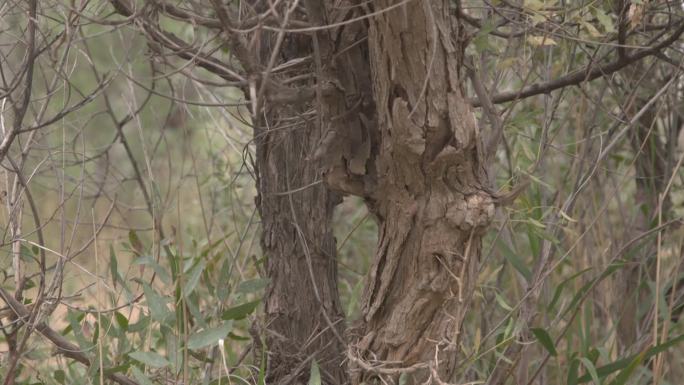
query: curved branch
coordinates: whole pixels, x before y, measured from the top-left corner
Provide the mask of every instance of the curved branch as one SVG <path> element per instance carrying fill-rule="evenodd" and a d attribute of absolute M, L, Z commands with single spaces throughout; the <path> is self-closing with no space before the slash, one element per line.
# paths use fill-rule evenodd
<path fill-rule="evenodd" d="M 684 32 L 684 22 L 682 22 L 672 35 L 658 44 L 650 48 L 640 50 L 630 55 L 626 55 L 621 59 L 619 58 L 614 62 L 604 65 L 595 67 L 590 64 L 584 68 L 548 82 L 536 83 L 517 91 L 502 92 L 491 97 L 491 103 L 498 104 L 508 102 L 550 92 L 568 86 L 575 85 L 614 73 L 627 66 L 645 57 L 658 54 L 663 49 L 675 42 Z M 472 99 L 471 104 L 475 107 L 482 107 L 482 102 L 478 99 Z"/>
<path fill-rule="evenodd" d="M 43 322 L 35 325 L 36 329 L 56 346 L 58 353 L 88 366 L 92 365 L 90 359 L 82 352 L 80 348 L 67 340 L 58 333 Z M 0 287 L 0 296 L 3 300 L 16 315 L 18 320 L 22 322 L 28 318 L 30 314 L 29 309 L 7 292 Z M 105 376 L 117 383 L 123 385 L 138 385 L 137 382 L 119 373 L 107 373 L 105 369 Z"/>

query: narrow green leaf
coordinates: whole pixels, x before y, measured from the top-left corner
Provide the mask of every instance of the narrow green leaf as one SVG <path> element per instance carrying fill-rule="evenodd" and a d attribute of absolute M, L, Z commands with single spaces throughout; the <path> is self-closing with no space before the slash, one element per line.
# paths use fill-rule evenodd
<path fill-rule="evenodd" d="M 132 230 L 130 230 L 128 234 L 129 242 L 132 248 L 138 255 L 142 254 L 144 247 L 136 232 Z"/>
<path fill-rule="evenodd" d="M 166 300 L 158 294 L 156 292 L 149 284 L 143 282 L 143 289 L 150 311 L 151 316 L 158 321 L 163 321 L 169 315 L 169 311 L 166 305 Z"/>
<path fill-rule="evenodd" d="M 321 385 L 321 380 L 320 371 L 317 363 L 315 359 L 312 362 L 310 372 L 310 377 L 308 383 L 308 385 Z"/>
<path fill-rule="evenodd" d="M 578 371 L 580 362 L 577 358 L 573 358 L 571 362 L 569 367 L 568 372 L 566 383 L 568 385 L 577 385 L 578 383 Z"/>
<path fill-rule="evenodd" d="M 230 308 L 223 312 L 221 318 L 225 320 L 240 320 L 246 318 L 249 314 L 253 313 L 259 304 L 260 300 L 249 302 L 239 305 Z"/>
<path fill-rule="evenodd" d="M 269 279 L 251 279 L 253 280 L 248 280 L 240 283 L 237 289 L 237 292 L 246 294 L 250 293 L 254 293 L 259 291 L 265 288 L 269 284 Z"/>
<path fill-rule="evenodd" d="M 134 265 L 143 265 L 150 266 L 159 277 L 163 283 L 168 284 L 167 285 L 171 283 L 171 278 L 167 270 L 158 263 L 150 256 L 141 256 L 134 261 Z"/>
<path fill-rule="evenodd" d="M 81 323 L 84 317 L 85 317 L 85 313 L 68 311 L 67 316 L 70 325 L 69 325 L 75 337 L 80 348 L 85 350 L 91 348 L 92 346 L 86 339 L 84 335 L 82 330 Z"/>
<path fill-rule="evenodd" d="M 114 288 L 116 288 L 119 280 L 118 266 L 118 262 L 112 245 L 110 243 L 110 272 Z"/>
<path fill-rule="evenodd" d="M 248 337 L 246 337 L 238 335 L 232 332 L 231 331 L 228 335 L 229 338 L 238 341 L 248 341 L 251 339 Z"/>
<path fill-rule="evenodd" d="M 117 322 L 117 323 L 122 330 L 127 331 L 128 329 L 129 322 L 125 315 L 124 315 L 118 311 L 116 311 L 115 314 L 115 318 Z"/>
<path fill-rule="evenodd" d="M 499 293 L 495 293 L 495 298 L 497 302 L 504 310 L 511 311 L 514 309 L 509 305 L 507 303 L 504 299 Z"/>
<path fill-rule="evenodd" d="M 198 306 L 198 296 L 196 292 L 195 294 L 190 296 L 186 298 L 185 303 L 190 313 L 197 322 L 199 327 L 203 328 L 208 328 L 209 326 L 205 317 L 200 310 Z"/>
<path fill-rule="evenodd" d="M 552 299 L 547 307 L 547 310 L 550 311 L 554 308 L 560 297 L 565 286 L 577 277 L 593 269 L 591 268 L 587 268 L 572 275 L 558 284 L 553 294 Z"/>
<path fill-rule="evenodd" d="M 589 359 L 584 357 L 580 357 L 579 359 L 589 374 L 595 385 L 601 385 L 601 382 L 596 369 L 594 365 Z"/>
<path fill-rule="evenodd" d="M 69 321 L 69 325 L 65 327 L 61 333 L 64 337 L 68 334 L 73 330 L 80 332 L 80 323 L 85 317 L 85 312 L 79 312 L 69 311 L 67 314 L 67 320 Z"/>
<path fill-rule="evenodd" d="M 512 249 L 510 249 L 506 243 L 502 240 L 498 238 L 497 243 L 501 250 L 505 259 L 525 278 L 528 283 L 532 276 L 531 272 L 527 266 Z"/>
<path fill-rule="evenodd" d="M 162 356 L 155 352 L 145 352 L 137 351 L 127 354 L 132 358 L 146 365 L 153 367 L 159 368 L 164 367 L 170 364 L 168 360 Z"/>
<path fill-rule="evenodd" d="M 212 244 L 204 246 L 200 254 L 201 257 L 205 257 L 214 249 L 218 246 L 222 244 L 225 240 L 235 233 L 231 231 L 224 236 L 213 242 Z"/>
<path fill-rule="evenodd" d="M 576 292 L 567 308 L 563 311 L 562 318 L 568 313 L 573 310 L 580 304 L 580 302 L 589 289 L 591 289 L 598 278 L 593 278 L 586 283 Z"/>
<path fill-rule="evenodd" d="M 130 367 L 130 362 L 125 364 L 119 365 L 113 367 L 105 368 L 104 373 L 106 377 L 115 373 L 122 373 L 127 372 Z"/>
<path fill-rule="evenodd" d="M 642 363 L 647 351 L 643 351 L 643 352 L 637 355 L 628 366 L 621 371 L 618 375 L 609 385 L 622 385 L 626 384 L 629 379 L 638 366 Z"/>
<path fill-rule="evenodd" d="M 232 321 L 225 321 L 221 326 L 204 330 L 192 335 L 188 340 L 187 348 L 195 350 L 218 343 L 219 339 L 224 339 L 232 329 Z"/>
<path fill-rule="evenodd" d="M 132 373 L 135 379 L 142 385 L 154 385 L 152 381 L 138 368 L 134 366 L 134 367 L 131 368 Z"/>
<path fill-rule="evenodd" d="M 201 275 L 205 268 L 206 264 L 204 261 L 200 261 L 191 269 L 188 275 L 187 280 L 183 289 L 184 293 L 184 297 L 186 298 L 193 292 L 199 281 L 201 277 Z"/>
<path fill-rule="evenodd" d="M 22 243 L 21 245 L 20 243 L 20 252 L 19 254 L 22 261 L 30 263 L 35 261 L 35 257 L 34 255 L 29 248 Z"/>
<path fill-rule="evenodd" d="M 557 354 L 553 341 L 548 333 L 544 329 L 540 328 L 530 328 L 535 337 L 554 358 Z"/>
<path fill-rule="evenodd" d="M 128 329 L 129 332 L 134 333 L 141 332 L 145 330 L 149 324 L 150 322 L 150 317 L 145 315 L 142 315 L 137 322 L 133 324 L 129 324 Z"/>
<path fill-rule="evenodd" d="M 604 377 L 617 371 L 628 367 L 638 355 L 643 354 L 643 352 L 638 354 L 627 357 L 598 368 L 597 372 L 600 377 Z M 643 358 L 644 361 L 684 341 L 684 334 L 682 334 L 647 350 Z M 587 374 L 578 379 L 578 383 L 584 383 L 591 380 L 591 376 Z"/>

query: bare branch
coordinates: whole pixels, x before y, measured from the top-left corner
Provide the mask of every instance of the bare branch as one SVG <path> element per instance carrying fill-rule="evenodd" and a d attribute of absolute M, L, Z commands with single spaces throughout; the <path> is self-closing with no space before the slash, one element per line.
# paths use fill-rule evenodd
<path fill-rule="evenodd" d="M 82 352 L 80 348 L 67 340 L 58 333 L 43 322 L 41 322 L 34 327 L 57 347 L 57 353 L 89 366 L 92 364 L 87 355 Z M 23 323 L 29 318 L 30 312 L 22 303 L 18 301 L 6 291 L 0 287 L 0 296 L 3 300 L 13 311 L 19 321 Z M 114 381 L 122 385 L 138 385 L 137 382 L 119 373 L 111 373 L 107 374 L 105 370 L 105 376 Z M 100 368 L 102 371 L 104 368 Z"/>
<path fill-rule="evenodd" d="M 581 69 L 566 75 L 547 82 L 533 84 L 520 90 L 500 93 L 491 97 L 492 103 L 497 104 L 508 102 L 550 92 L 568 86 L 575 85 L 593 80 L 600 77 L 612 74 L 629 65 L 648 56 L 655 55 L 676 41 L 684 32 L 684 23 L 683 21 L 671 35 L 660 43 L 650 48 L 640 50 L 630 55 L 625 55 L 623 59 L 618 58 L 616 61 L 605 65 L 597 66 L 590 64 Z M 481 107 L 483 102 L 478 99 L 471 100 L 473 107 Z"/>

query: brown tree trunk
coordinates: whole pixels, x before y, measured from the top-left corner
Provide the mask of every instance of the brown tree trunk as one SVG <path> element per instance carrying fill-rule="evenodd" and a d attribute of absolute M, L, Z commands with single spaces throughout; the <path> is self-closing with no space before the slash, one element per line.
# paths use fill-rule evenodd
<path fill-rule="evenodd" d="M 318 140 L 310 124 L 301 123 L 292 129 L 260 130 L 257 142 L 257 155 L 259 196 L 258 205 L 262 223 L 262 249 L 267 258 L 267 272 L 270 282 L 265 298 L 265 318 L 263 328 L 266 334 L 265 351 L 268 355 L 267 384 L 277 384 L 297 380 L 293 383 L 305 383 L 309 375 L 312 356 L 317 361 L 326 384 L 346 384 L 345 369 L 342 365 L 343 343 L 338 339 L 345 327 L 337 290 L 336 247 L 331 228 L 332 211 L 338 198 L 321 184 L 295 192 L 285 193 L 312 184 L 319 178 L 315 167 L 308 164 L 305 160 Z M 269 123 L 282 128 L 287 123 L 276 118 Z M 272 117 L 285 115 L 280 113 L 270 113 Z"/>
<path fill-rule="evenodd" d="M 266 355 L 266 384 L 301 384 L 307 382 L 313 360 L 317 361 L 324 384 L 347 384 L 348 379 L 343 362 L 345 347 L 342 337 L 345 327 L 337 286 L 336 245 L 332 230 L 332 216 L 334 208 L 341 200 L 340 195 L 327 189 L 322 182 L 318 165 L 311 161 L 322 135 L 313 113 L 315 107 L 310 98 L 305 101 L 280 106 L 266 105 L 261 119 L 254 122 L 254 139 L 256 144 L 257 204 L 262 224 L 261 247 L 267 259 L 266 270 L 270 283 L 265 294 L 265 317 L 260 328 L 265 336 L 265 344 L 254 353 Z M 304 58 L 312 54 L 311 36 L 303 35 L 286 36 L 278 53 L 276 47 L 277 33 L 259 37 L 259 64 L 263 72 L 275 52 L 279 64 L 295 59 Z M 292 82 L 292 87 L 312 88 L 314 82 L 308 75 L 313 71 L 311 61 L 271 75 L 271 79 L 283 80 L 299 77 L 305 80 Z M 258 12 L 268 8 L 268 4 L 256 0 L 253 5 Z"/>
<path fill-rule="evenodd" d="M 372 378 L 381 376 L 387 381 L 396 382 L 403 373 L 407 384 L 420 384 L 430 377 L 447 381 L 455 368 L 460 330 L 474 286 L 482 236 L 494 213 L 493 199 L 489 192 L 480 137 L 472 111 L 462 93 L 460 71 L 464 44 L 458 22 L 449 15 L 449 0 L 414 1 L 387 11 L 396 1 L 378 0 L 371 3 L 371 11 L 386 10 L 369 20 L 368 40 L 374 97 L 377 113 L 377 142 L 372 147 L 371 163 L 365 181 L 366 198 L 379 223 L 379 243 L 367 282 L 364 297 L 363 317 L 352 331 L 355 343 L 349 349 L 353 383 L 373 383 Z"/>
<path fill-rule="evenodd" d="M 267 294 L 266 310 L 269 329 L 284 337 L 269 336 L 267 350 L 279 359 L 270 359 L 269 384 L 289 380 L 281 373 L 296 371 L 304 381 L 299 358 L 288 363 L 288 356 L 304 358 L 316 350 L 305 343 L 312 330 L 324 331 L 317 340 L 318 348 L 328 349 L 326 372 L 332 370 L 345 347 L 326 327 L 331 322 L 340 326 L 334 267 L 323 252 L 335 243 L 322 241 L 307 254 L 298 238 L 312 239 L 326 227 L 334 204 L 329 192 L 318 186 L 285 197 L 271 193 L 303 187 L 317 180 L 316 165 L 325 171 L 322 176 L 330 188 L 364 197 L 379 224 L 379 243 L 365 289 L 363 317 L 349 333 L 353 342 L 348 351 L 353 384 L 372 383 L 377 376 L 394 383 L 404 373 L 407 384 L 422 383 L 430 377 L 447 381 L 455 368 L 460 329 L 473 290 L 482 237 L 494 213 L 494 202 L 489 191 L 480 137 L 473 114 L 462 93 L 460 71 L 464 42 L 456 20 L 450 17 L 448 1 L 414 1 L 394 8 L 395 1 L 380 0 L 365 4 L 366 12 L 383 11 L 363 22 L 315 33 L 312 44 L 313 57 L 321 60 L 315 67 L 318 113 L 304 129 L 267 131 L 261 132 L 256 155 L 261 173 L 259 185 L 264 232 L 263 247 L 269 257 L 269 275 L 273 281 Z M 304 0 L 310 24 L 319 25 L 335 24 L 358 16 L 359 7 L 339 6 Z M 324 379 L 324 383 L 346 380 L 343 373 Z M 325 290 L 323 307 L 315 300 Z"/>

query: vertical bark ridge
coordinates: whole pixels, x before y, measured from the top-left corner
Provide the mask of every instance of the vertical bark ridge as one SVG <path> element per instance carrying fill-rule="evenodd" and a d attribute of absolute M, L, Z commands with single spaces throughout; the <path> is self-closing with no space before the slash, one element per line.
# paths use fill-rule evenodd
<path fill-rule="evenodd" d="M 262 223 L 261 246 L 266 259 L 266 269 L 270 282 L 264 297 L 265 318 L 259 328 L 264 335 L 265 343 L 256 353 L 258 362 L 262 353 L 266 354 L 266 384 L 302 384 L 308 380 L 312 359 L 318 363 L 324 384 L 348 384 L 347 370 L 343 365 L 345 346 L 342 336 L 346 327 L 337 285 L 336 245 L 332 229 L 333 208 L 341 201 L 339 194 L 331 191 L 322 183 L 319 163 L 311 161 L 321 138 L 321 130 L 317 125 L 315 101 L 308 100 L 300 102 L 277 106 L 267 105 L 260 121 L 254 122 L 255 130 L 257 181 L 258 196 L 256 201 Z M 287 35 L 278 54 L 278 64 L 313 55 L 311 35 Z M 310 60 L 269 76 L 279 81 L 295 78 L 302 78 L 290 85 L 294 88 L 315 86 L 314 81 L 309 75 L 315 70 Z M 255 37 L 259 66 L 264 70 L 273 54 L 277 33 L 261 32 L 261 36 Z M 257 12 L 266 11 L 270 4 L 261 0 L 254 0 L 251 4 Z M 304 17 L 297 11 L 295 17 Z"/>
<path fill-rule="evenodd" d="M 332 212 L 338 197 L 320 184 L 297 193 L 281 194 L 311 183 L 317 179 L 316 167 L 301 164 L 318 140 L 310 133 L 315 132 L 309 124 L 298 129 L 266 132 L 257 144 L 257 161 L 260 166 L 259 189 L 259 205 L 262 221 L 262 248 L 267 258 L 267 271 L 271 281 L 265 297 L 265 312 L 266 350 L 269 355 L 269 362 L 267 383 L 277 384 L 293 378 L 303 381 L 309 376 L 310 358 L 312 354 L 321 368 L 326 384 L 346 384 L 345 368 L 341 366 L 344 346 L 337 336 L 342 334 L 345 326 L 337 289 L 337 272 L 335 260 L 336 244 L 331 230 Z M 338 329 L 330 330 L 329 322 Z"/>
<path fill-rule="evenodd" d="M 354 331 L 356 342 L 350 349 L 354 383 L 370 382 L 374 376 L 383 376 L 385 380 L 396 381 L 403 372 L 409 384 L 420 383 L 437 376 L 446 382 L 455 367 L 459 333 L 474 285 L 482 237 L 494 213 L 493 201 L 488 189 L 479 135 L 473 114 L 462 93 L 459 74 L 462 46 L 457 22 L 449 17 L 449 1 L 411 1 L 404 6 L 379 14 L 370 21 L 368 37 L 373 88 L 378 117 L 379 142 L 374 164 L 377 188 L 374 192 L 371 207 L 378 217 L 380 232 L 378 247 L 365 290 L 362 321 Z M 392 2 L 379 0 L 372 3 L 376 11 L 390 6 Z"/>

